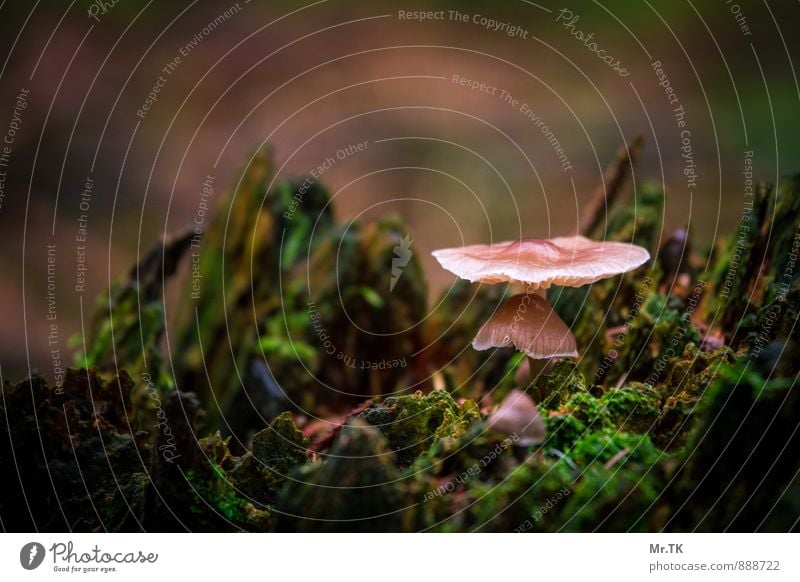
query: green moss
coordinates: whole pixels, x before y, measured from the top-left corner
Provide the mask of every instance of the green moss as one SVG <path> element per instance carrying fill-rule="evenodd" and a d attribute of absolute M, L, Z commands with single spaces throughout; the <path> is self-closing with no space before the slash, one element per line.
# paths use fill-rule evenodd
<path fill-rule="evenodd" d="M 297 429 L 289 413 L 282 413 L 268 427 L 254 436 L 252 452 L 245 455 L 230 473 L 231 479 L 242 493 L 264 505 L 273 505 L 277 497 L 291 470 L 307 461 L 306 452 L 310 442 L 302 432 Z"/>
<path fill-rule="evenodd" d="M 661 409 L 659 392 L 642 384 L 637 384 L 618 389 L 608 390 L 602 397 L 600 401 L 601 407 L 606 410 L 609 418 L 619 429 L 639 433 L 646 434 L 652 431 Z"/>
<path fill-rule="evenodd" d="M 571 492 L 574 476 L 571 467 L 560 461 L 555 463 L 541 462 L 521 464 L 508 473 L 502 481 L 495 483 L 483 483 L 470 490 L 470 515 L 465 519 L 471 530 L 482 531 L 548 531 L 553 529 L 564 502 Z"/>
<path fill-rule="evenodd" d="M 682 530 L 718 531 L 725 528 L 735 531 L 784 531 L 787 524 L 797 516 L 790 517 L 776 512 L 777 499 L 787 503 L 787 489 L 795 482 L 798 468 L 797 449 L 800 443 L 796 419 L 800 399 L 798 395 L 797 344 L 780 346 L 777 361 L 745 358 L 723 366 L 698 407 L 696 426 L 682 455 L 680 470 L 673 483 L 664 493 L 665 502 L 679 508 L 672 516 L 671 528 Z M 794 360 L 795 366 L 783 367 L 780 359 Z M 719 483 L 725 483 L 729 492 L 720 496 Z"/>
<path fill-rule="evenodd" d="M 478 420 L 480 416 L 476 405 L 470 400 L 461 405 L 457 404 L 449 394 L 443 391 L 435 391 L 427 395 L 418 392 L 413 395 L 387 398 L 381 403 L 372 406 L 360 414 L 359 418 L 380 429 L 387 439 L 390 447 L 396 453 L 399 464 L 408 466 L 415 458 L 439 439 L 446 437 L 457 437 L 463 434 L 472 422 Z"/>
<path fill-rule="evenodd" d="M 606 385 L 623 380 L 627 382 L 634 381 L 645 383 L 655 386 L 664 383 L 668 376 L 672 365 L 681 358 L 687 346 L 700 343 L 701 335 L 694 325 L 686 304 L 683 300 L 658 293 L 648 295 L 637 316 L 630 324 L 623 342 L 616 350 L 617 356 L 610 370 L 605 376 Z"/>
<path fill-rule="evenodd" d="M 577 464 L 583 468 L 595 463 L 604 464 L 624 451 L 626 463 L 637 463 L 646 467 L 654 464 L 663 458 L 664 453 L 653 445 L 648 435 L 627 433 L 612 429 L 605 428 L 595 431 L 588 431 L 584 434 L 569 448 L 564 452 Z"/>
<path fill-rule="evenodd" d="M 536 379 L 532 379 L 526 390 L 536 402 L 552 408 L 567 401 L 572 395 L 587 390 L 587 384 L 576 363 L 570 359 L 562 358 L 553 362 L 547 372 Z"/>
<path fill-rule="evenodd" d="M 253 439 L 252 456 L 257 460 L 276 472 L 284 473 L 296 465 L 306 461 L 306 452 L 309 442 L 307 437 L 295 426 L 290 413 L 283 413 L 274 420 L 268 428 L 256 434 Z"/>
<path fill-rule="evenodd" d="M 275 530 L 280 531 L 354 531 L 358 532 L 395 531 L 401 528 L 401 511 L 406 505 L 393 455 L 380 431 L 357 418 L 341 428 L 329 454 L 324 460 L 301 466 L 293 474 L 279 500 Z"/>
<path fill-rule="evenodd" d="M 556 531 L 575 532 L 614 531 L 653 531 L 653 527 L 648 519 L 650 507 L 656 501 L 663 482 L 656 467 L 648 467 L 649 471 L 630 468 L 624 466 L 607 469 L 594 464 L 589 470 L 585 471 L 573 487 L 573 493 L 567 499 L 559 513 Z"/>
<path fill-rule="evenodd" d="M 572 414 L 568 413 L 552 414 L 546 417 L 545 421 L 547 432 L 547 440 L 545 445 L 562 451 L 568 449 L 587 432 L 587 425 Z"/>
<path fill-rule="evenodd" d="M 728 347 L 709 353 L 703 352 L 690 343 L 686 347 L 680 359 L 671 360 L 669 372 L 664 382 L 657 388 L 661 399 L 661 410 L 655 425 L 650 433 L 655 443 L 666 450 L 673 451 L 683 446 L 693 425 L 693 418 L 700 400 L 706 392 L 714 379 L 727 364 L 733 361 L 735 355 Z"/>
<path fill-rule="evenodd" d="M 611 426 L 612 420 L 608 410 L 604 401 L 595 397 L 587 392 L 579 392 L 572 395 L 567 401 L 564 406 L 565 410 L 569 411 L 572 415 L 593 429 L 601 428 L 607 426 Z"/>
<path fill-rule="evenodd" d="M 209 511 L 209 506 L 232 524 L 240 528 L 256 531 L 266 531 L 269 527 L 271 516 L 270 512 L 262 507 L 257 508 L 251 503 L 245 500 L 236 489 L 224 471 L 218 465 L 210 464 L 212 478 L 209 479 L 190 470 L 186 474 L 186 478 L 196 493 L 197 497 L 192 507 L 192 511 L 197 514 L 202 515 Z"/>

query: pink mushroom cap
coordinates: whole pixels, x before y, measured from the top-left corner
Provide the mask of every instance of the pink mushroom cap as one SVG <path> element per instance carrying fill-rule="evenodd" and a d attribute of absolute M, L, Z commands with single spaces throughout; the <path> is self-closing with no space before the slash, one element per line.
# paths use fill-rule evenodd
<path fill-rule="evenodd" d="M 493 284 L 508 282 L 522 282 L 529 286 L 529 290 L 546 289 L 552 285 L 571 286 L 580 286 L 630 271 L 645 263 L 650 257 L 648 250 L 634 244 L 615 242 L 596 242 L 580 236 L 546 239 L 530 239 L 503 242 L 490 245 L 475 245 L 437 250 L 432 253 L 442 267 L 469 281 Z"/>

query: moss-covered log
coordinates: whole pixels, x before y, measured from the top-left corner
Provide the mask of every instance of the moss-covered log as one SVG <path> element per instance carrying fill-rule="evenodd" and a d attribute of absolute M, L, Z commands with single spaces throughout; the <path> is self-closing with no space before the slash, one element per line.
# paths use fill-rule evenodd
<path fill-rule="evenodd" d="M 642 184 L 628 204 L 618 197 L 606 221 L 592 222 L 594 236 L 646 245 L 656 258 L 638 271 L 584 288 L 550 290 L 556 311 L 571 324 L 582 352 L 577 361 L 560 360 L 523 388 L 538 402 L 548 435 L 542 445 L 521 447 L 516 434 L 496 434 L 485 425 L 490 408 L 512 389 L 522 359 L 507 349 L 479 353 L 469 348 L 473 334 L 505 297 L 507 288 L 456 284 L 428 310 L 426 282 L 416 257 L 405 254 L 413 237 L 397 217 L 370 224 L 336 223 L 326 191 L 314 181 L 283 182 L 269 188 L 272 167 L 266 156 L 255 156 L 203 237 L 161 246 L 106 295 L 79 362 L 91 366 L 70 371 L 57 389 L 38 376 L 2 386 L 0 470 L 5 482 L 0 517 L 6 530 L 213 531 L 475 531 L 783 531 L 796 529 L 800 512 L 800 461 L 797 456 L 800 284 L 800 176 L 761 186 L 739 229 L 715 249 L 707 271 L 703 257 L 686 254 L 687 234 L 679 231 L 658 250 L 664 194 L 657 186 Z M 163 330 L 162 280 L 195 242 L 200 246 L 201 294 L 187 284 L 181 332 L 172 348 L 177 380 L 173 384 L 159 340 Z"/>

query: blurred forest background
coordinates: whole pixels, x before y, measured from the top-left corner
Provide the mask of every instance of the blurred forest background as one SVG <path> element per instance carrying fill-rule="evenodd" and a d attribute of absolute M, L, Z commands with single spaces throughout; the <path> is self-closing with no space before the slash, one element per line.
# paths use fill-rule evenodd
<path fill-rule="evenodd" d="M 452 279 L 434 264 L 429 251 L 446 246 L 530 236 L 556 236 L 572 232 L 605 167 L 621 144 L 642 133 L 647 145 L 635 177 L 663 181 L 667 190 L 665 239 L 676 228 L 688 228 L 695 240 L 707 245 L 737 225 L 744 208 L 745 151 L 753 151 L 753 176 L 771 181 L 799 168 L 798 86 L 792 58 L 799 56 L 795 22 L 783 16 L 789 2 L 741 3 L 739 19 L 726 1 L 554 2 L 386 2 L 318 1 L 162 2 L 123 0 L 91 18 L 92 1 L 0 1 L 0 134 L 6 135 L 21 90 L 30 92 L 13 145 L 0 215 L 0 306 L 3 377 L 10 380 L 25 374 L 29 365 L 48 374 L 52 369 L 48 344 L 47 244 L 56 244 L 56 295 L 60 345 L 66 355 L 67 338 L 79 331 L 81 310 L 90 311 L 96 296 L 164 234 L 179 230 L 196 216 L 207 176 L 213 176 L 215 194 L 229 190 L 257 145 L 272 143 L 280 177 L 305 175 L 348 145 L 368 142 L 365 150 L 336 161 L 320 178 L 334 194 L 339 218 L 369 220 L 394 212 L 405 218 L 413 232 L 413 249 L 423 261 L 434 294 Z M 398 19 L 398 10 L 454 10 L 520 26 L 528 38 L 512 37 L 471 22 L 449 20 L 415 22 Z M 651 64 L 659 60 L 685 112 L 697 175 L 697 188 L 687 188 L 680 127 Z M 580 17 L 574 28 L 593 34 L 599 46 L 622 61 L 631 74 L 623 79 L 555 20 L 564 5 Z M 504 90 L 541 117 L 563 148 L 572 168 L 566 172 L 543 132 L 515 106 L 499 97 Z M 87 215 L 86 291 L 76 294 L 76 235 L 81 215 Z M 495 96 L 452 83 L 454 74 L 499 88 Z M 88 175 L 94 181 L 88 212 L 80 208 Z M 149 111 L 137 115 L 161 76 L 163 80 Z M 181 58 L 168 74 L 163 69 Z"/>

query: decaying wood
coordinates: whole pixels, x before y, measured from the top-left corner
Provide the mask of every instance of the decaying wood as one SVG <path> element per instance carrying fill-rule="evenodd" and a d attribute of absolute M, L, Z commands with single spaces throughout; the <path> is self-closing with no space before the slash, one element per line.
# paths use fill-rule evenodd
<path fill-rule="evenodd" d="M 609 209 L 619 197 L 633 168 L 637 163 L 644 144 L 644 139 L 642 135 L 637 135 L 630 143 L 622 146 L 618 151 L 614 162 L 605 170 L 603 181 L 594 192 L 590 201 L 582 213 L 582 217 L 579 224 L 578 234 L 589 237 L 598 228 Z"/>

